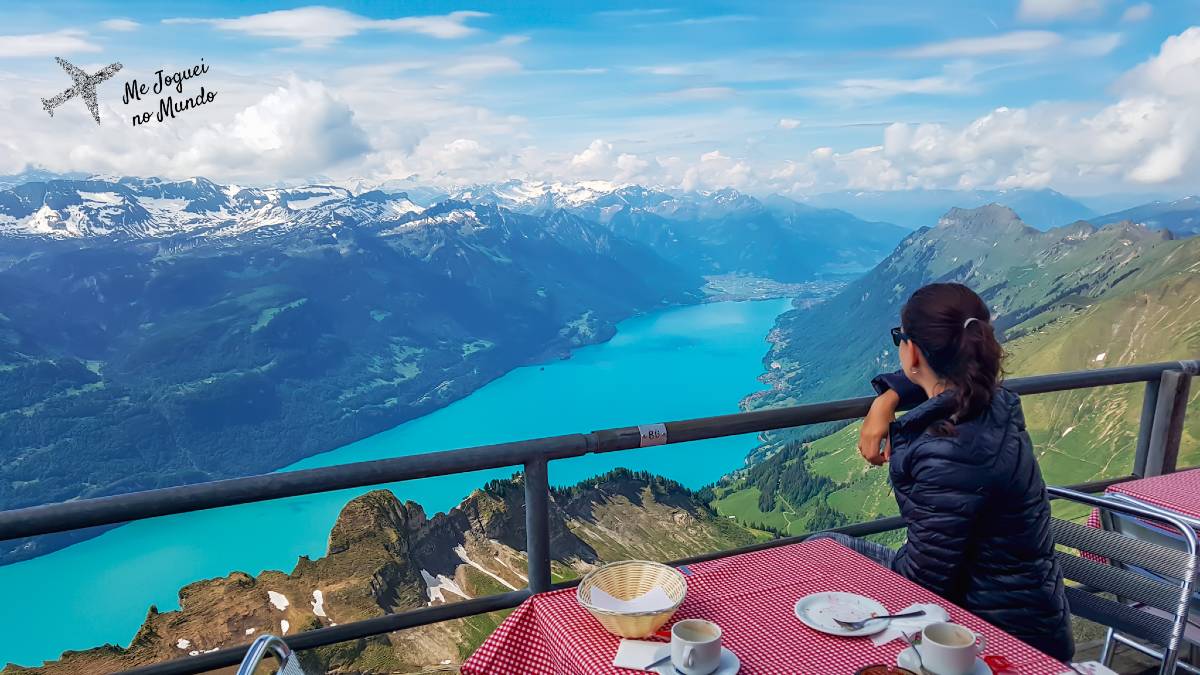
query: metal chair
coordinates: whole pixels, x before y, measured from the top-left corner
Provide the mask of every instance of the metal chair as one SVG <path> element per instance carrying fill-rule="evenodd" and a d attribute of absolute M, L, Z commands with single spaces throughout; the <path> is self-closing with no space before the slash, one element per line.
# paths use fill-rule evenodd
<path fill-rule="evenodd" d="M 1175 674 L 1177 665 L 1188 672 L 1200 673 L 1200 669 L 1179 662 L 1179 652 L 1184 643 L 1190 601 L 1193 593 L 1197 568 L 1197 535 L 1186 521 L 1168 512 L 1123 500 L 1085 494 L 1061 488 L 1047 488 L 1051 497 L 1082 503 L 1101 510 L 1165 524 L 1183 533 L 1183 550 L 1129 537 L 1117 532 L 1093 528 L 1059 519 L 1051 519 L 1053 538 L 1059 546 L 1056 554 L 1065 578 L 1076 583 L 1067 586 L 1066 593 L 1072 614 L 1109 627 L 1110 639 L 1106 641 L 1105 657 L 1110 659 L 1113 640 L 1118 641 L 1161 661 L 1160 675 Z M 1063 546 L 1091 553 L 1109 560 L 1107 565 L 1064 551 Z M 1143 576 L 1129 567 L 1152 571 L 1156 577 Z M 1133 637 L 1160 646 L 1162 651 L 1138 642 Z M 1101 594 L 1111 594 L 1115 600 Z"/>
<path fill-rule="evenodd" d="M 236 675 L 254 675 L 257 668 L 267 655 L 273 655 L 279 664 L 275 671 L 277 675 L 307 675 L 300 664 L 298 654 L 291 650 L 281 638 L 271 635 L 262 635 L 253 642 L 239 668 Z"/>
<path fill-rule="evenodd" d="M 1188 550 L 1185 538 L 1179 531 L 1168 530 L 1131 516 L 1102 509 L 1099 513 L 1102 528 L 1134 538 L 1182 551 Z M 1184 635 L 1184 641 L 1190 649 L 1190 653 L 1185 652 L 1187 663 L 1180 662 L 1179 667 L 1193 673 L 1200 673 L 1200 602 L 1200 589 L 1193 593 L 1190 606 L 1189 624 Z M 1165 512 L 1178 518 L 1192 527 L 1193 531 L 1200 533 L 1200 520 L 1166 510 L 1119 493 L 1107 495 L 1110 500 L 1118 500 L 1153 510 Z M 1102 653 L 1102 659 L 1110 659 L 1116 643 L 1129 645 L 1129 639 L 1109 629 Z M 1137 566 L 1118 564 L 1141 575 L 1164 581 L 1168 581 L 1152 571 Z M 1134 602 L 1133 606 L 1153 614 L 1163 615 L 1163 611 Z"/>

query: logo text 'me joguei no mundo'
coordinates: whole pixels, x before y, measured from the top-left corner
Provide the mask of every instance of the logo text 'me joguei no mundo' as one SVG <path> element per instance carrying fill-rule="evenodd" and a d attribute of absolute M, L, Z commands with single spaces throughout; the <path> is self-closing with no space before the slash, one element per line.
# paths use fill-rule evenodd
<path fill-rule="evenodd" d="M 160 96 L 156 109 L 147 110 L 133 114 L 130 119 L 132 126 L 138 126 L 154 120 L 161 122 L 174 118 L 178 114 L 216 100 L 217 92 L 208 90 L 202 85 L 194 96 L 175 98 L 184 93 L 184 83 L 207 73 L 209 69 L 202 57 L 200 63 L 190 68 L 173 72 L 162 69 L 155 71 L 155 78 L 152 84 L 139 82 L 136 78 L 125 83 L 122 100 L 125 105 L 142 101 L 142 97 L 150 95 Z M 55 58 L 56 62 L 71 76 L 74 85 L 50 99 L 42 99 L 43 107 L 52 117 L 56 108 L 78 96 L 85 104 L 98 125 L 100 120 L 96 96 L 96 86 L 110 78 L 123 67 L 121 63 L 114 63 L 91 75 L 61 58 Z M 167 96 L 161 97 L 164 91 L 168 92 Z"/>

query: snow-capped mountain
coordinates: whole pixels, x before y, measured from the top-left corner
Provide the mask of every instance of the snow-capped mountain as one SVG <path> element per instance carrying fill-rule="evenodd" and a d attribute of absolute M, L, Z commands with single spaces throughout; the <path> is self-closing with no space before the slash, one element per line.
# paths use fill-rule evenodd
<path fill-rule="evenodd" d="M 343 187 L 317 185 L 288 188 L 258 188 L 216 184 L 202 177 L 183 181 L 125 177 L 114 179 L 52 180 L 28 182 L 0 192 L 0 235 L 55 238 L 148 238 L 192 234 L 225 237 L 255 233 L 268 235 L 298 227 L 337 227 L 372 220 L 396 218 L 422 209 L 402 193 L 391 194 L 378 191 L 355 195 Z"/>
<path fill-rule="evenodd" d="M 95 177 L 83 180 L 55 179 L 28 182 L 0 192 L 0 238 L 105 240 L 181 239 L 192 242 L 239 242 L 246 238 L 276 237 L 292 231 L 319 238 L 346 228 L 364 228 L 388 235 L 453 220 L 476 224 L 483 218 L 496 222 L 498 213 L 527 216 L 547 231 L 573 222 L 565 214 L 650 250 L 695 275 L 746 273 L 787 281 L 808 280 L 815 275 L 865 270 L 890 250 L 906 233 L 895 225 L 862 221 L 843 211 L 805 207 L 780 197 L 763 201 L 735 190 L 689 191 L 595 181 L 569 182 L 508 181 L 458 189 L 434 204 L 424 204 L 405 193 L 374 190 L 362 192 L 331 185 L 267 188 L 221 185 L 200 177 L 176 182 L 157 178 Z M 427 198 L 433 191 L 416 189 Z"/>

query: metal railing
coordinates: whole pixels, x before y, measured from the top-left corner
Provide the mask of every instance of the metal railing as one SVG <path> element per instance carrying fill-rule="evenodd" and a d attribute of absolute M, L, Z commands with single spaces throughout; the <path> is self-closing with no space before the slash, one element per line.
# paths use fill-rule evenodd
<path fill-rule="evenodd" d="M 551 584 L 547 462 L 573 457 L 853 419 L 867 414 L 873 396 L 672 422 L 632 426 L 394 458 L 224 480 L 0 512 L 0 541 L 226 506 L 508 466 L 523 465 L 529 585 L 526 589 L 394 614 L 304 632 L 285 638 L 291 649 L 301 650 L 514 607 L 531 594 L 578 583 Z M 1070 487 L 1084 491 L 1097 491 L 1122 480 L 1173 472 L 1176 466 L 1192 375 L 1200 374 L 1200 360 L 1187 360 L 1008 379 L 1005 386 L 1020 394 L 1027 395 L 1142 382 L 1146 384 L 1132 474 Z M 198 673 L 239 663 L 250 645 L 243 645 L 126 671 L 140 675 L 178 675 Z M 837 528 L 842 532 L 858 537 L 898 529 L 904 522 L 896 516 Z M 672 562 L 682 564 L 793 543 L 805 537 L 781 538 L 730 551 L 721 551 Z"/>

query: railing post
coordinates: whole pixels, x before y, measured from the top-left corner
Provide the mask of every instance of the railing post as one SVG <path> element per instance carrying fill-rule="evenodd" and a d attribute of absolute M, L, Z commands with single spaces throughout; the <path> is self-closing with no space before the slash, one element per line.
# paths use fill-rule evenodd
<path fill-rule="evenodd" d="M 1175 471 L 1182 434 L 1184 418 L 1190 391 L 1191 373 L 1175 370 L 1162 372 L 1144 469 L 1144 476 L 1156 476 Z"/>
<path fill-rule="evenodd" d="M 550 551 L 548 511 L 549 491 L 547 464 L 546 458 L 538 458 L 524 463 L 524 478 L 526 517 L 527 549 L 527 572 L 530 591 L 534 593 L 544 592 L 549 589 L 551 580 L 550 567 Z"/>
<path fill-rule="evenodd" d="M 1142 411 L 1138 431 L 1134 462 L 1133 475 L 1140 477 L 1145 476 L 1147 458 L 1158 399 L 1161 380 L 1150 380 L 1145 383 Z"/>

